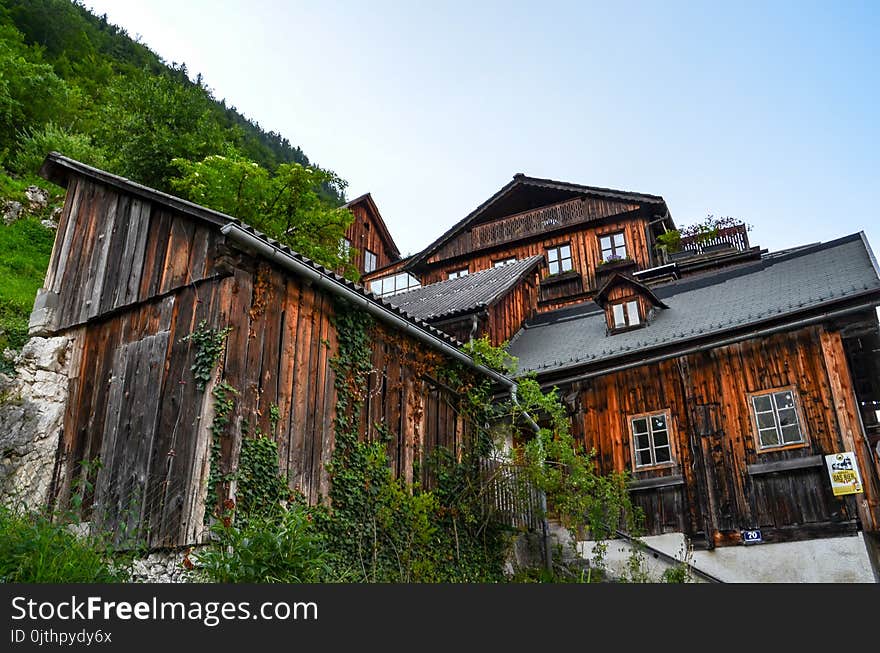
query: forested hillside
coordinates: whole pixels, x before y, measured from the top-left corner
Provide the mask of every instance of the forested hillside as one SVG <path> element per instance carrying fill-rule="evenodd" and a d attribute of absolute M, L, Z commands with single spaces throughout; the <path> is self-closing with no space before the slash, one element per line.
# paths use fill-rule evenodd
<path fill-rule="evenodd" d="M 0 0 L 0 213 L 0 348 L 21 346 L 26 336 L 27 317 L 42 281 L 55 235 L 48 226 L 52 210 L 63 201 L 63 191 L 35 175 L 47 152 L 53 150 L 133 180 L 235 215 L 329 267 L 346 267 L 339 259 L 338 242 L 352 216 L 337 207 L 343 202 L 346 183 L 330 171 L 312 164 L 304 153 L 281 134 L 266 131 L 223 100 L 217 100 L 199 74 L 193 80 L 184 64 L 168 63 L 123 30 L 71 0 Z M 48 206 L 30 201 L 24 191 L 33 184 L 50 191 Z"/>

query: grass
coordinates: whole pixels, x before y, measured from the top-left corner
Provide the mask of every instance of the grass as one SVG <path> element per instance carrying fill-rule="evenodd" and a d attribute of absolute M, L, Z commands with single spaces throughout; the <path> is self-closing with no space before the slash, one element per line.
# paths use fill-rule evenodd
<path fill-rule="evenodd" d="M 129 577 L 126 558 L 114 556 L 106 549 L 100 540 L 92 537 L 78 537 L 71 532 L 69 520 L 54 518 L 44 514 L 24 512 L 0 505 L 0 582 L 13 583 L 98 583 L 125 582 Z"/>
<path fill-rule="evenodd" d="M 26 216 L 10 225 L 0 223 L 0 351 L 6 348 L 19 349 L 27 339 L 27 324 L 37 291 L 43 283 L 55 236 L 54 232 L 40 224 L 43 215 Z M 24 201 L 24 189 L 36 180 L 30 179 L 15 179 L 0 172 L 0 202 L 9 199 Z"/>

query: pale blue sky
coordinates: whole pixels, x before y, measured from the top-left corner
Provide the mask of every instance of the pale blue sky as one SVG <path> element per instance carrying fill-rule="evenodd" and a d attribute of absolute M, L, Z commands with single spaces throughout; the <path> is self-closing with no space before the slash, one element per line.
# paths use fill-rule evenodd
<path fill-rule="evenodd" d="M 168 0 L 85 0 L 88 5 L 140 38 L 168 61 L 185 62 L 193 76 L 200 71 L 217 96 L 300 146 L 314 162 L 332 169 L 349 181 L 348 197 L 371 191 L 403 254 L 417 252 L 518 173 L 663 195 L 678 225 L 693 223 L 708 214 L 737 216 L 754 225 L 751 241 L 773 250 L 865 230 L 876 252 L 880 254 L 880 222 L 874 200 L 880 186 L 880 132 L 877 103 L 880 98 L 880 3 L 734 3 L 436 2 L 307 2 Z"/>

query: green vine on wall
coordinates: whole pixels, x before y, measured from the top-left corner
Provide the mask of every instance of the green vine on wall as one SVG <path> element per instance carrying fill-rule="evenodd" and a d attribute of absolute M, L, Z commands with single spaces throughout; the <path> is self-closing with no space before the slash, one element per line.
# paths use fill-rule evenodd
<path fill-rule="evenodd" d="M 192 341 L 195 346 L 195 356 L 191 369 L 199 391 L 204 391 L 211 379 L 213 372 L 219 361 L 224 350 L 227 336 L 233 327 L 229 326 L 222 329 L 213 329 L 208 326 L 207 320 L 202 320 L 194 331 L 181 340 L 186 341 Z"/>
<path fill-rule="evenodd" d="M 224 380 L 216 384 L 212 391 L 214 414 L 210 428 L 211 436 L 211 445 L 209 466 L 208 489 L 206 500 L 206 506 L 212 508 L 217 506 L 219 499 L 217 492 L 218 484 L 229 479 L 220 472 L 222 444 L 223 439 L 229 435 L 228 428 L 234 407 L 235 397 L 239 392 Z M 206 522 L 210 518 L 211 512 L 206 510 L 205 518 Z"/>

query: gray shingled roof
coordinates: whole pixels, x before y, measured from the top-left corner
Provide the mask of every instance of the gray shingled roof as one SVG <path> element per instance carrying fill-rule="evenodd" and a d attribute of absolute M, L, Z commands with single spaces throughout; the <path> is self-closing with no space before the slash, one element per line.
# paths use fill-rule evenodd
<path fill-rule="evenodd" d="M 446 317 L 470 312 L 489 305 L 516 285 L 523 276 L 530 272 L 544 260 L 541 254 L 501 266 L 491 268 L 461 277 L 424 286 L 420 288 L 384 298 L 388 302 L 418 320 L 431 321 Z"/>
<path fill-rule="evenodd" d="M 855 234 L 831 242 L 801 249 L 779 256 L 769 256 L 752 264 L 693 279 L 686 279 L 651 288 L 670 308 L 657 311 L 647 327 L 607 336 L 604 312 L 592 302 L 540 315 L 528 322 L 512 339 L 509 352 L 518 358 L 520 370 L 542 372 L 595 363 L 635 353 L 746 327 L 796 314 L 860 295 L 873 295 L 874 301 L 880 302 L 880 280 L 876 262 L 863 234 Z"/>

